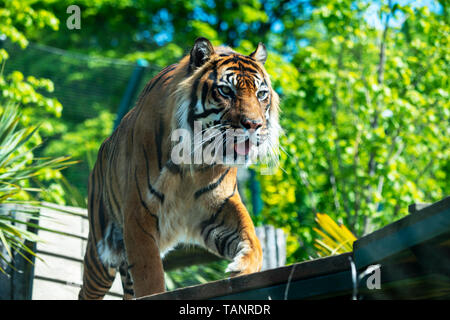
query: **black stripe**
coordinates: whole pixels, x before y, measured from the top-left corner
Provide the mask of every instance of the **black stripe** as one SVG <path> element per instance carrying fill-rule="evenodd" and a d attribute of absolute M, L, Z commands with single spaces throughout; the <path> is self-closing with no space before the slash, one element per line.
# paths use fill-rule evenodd
<path fill-rule="evenodd" d="M 197 94 L 198 87 L 201 80 L 204 75 L 212 69 L 215 69 L 217 65 L 217 61 L 214 61 L 209 67 L 205 68 L 202 72 L 196 79 L 194 82 L 191 93 L 191 101 L 189 107 L 188 118 L 188 122 L 193 130 L 194 127 L 194 122 L 195 108 L 197 104 L 198 99 Z"/>
<path fill-rule="evenodd" d="M 102 196 L 99 201 L 98 220 L 101 232 L 101 238 L 105 237 L 104 236 L 104 232 L 106 228 L 105 215 L 104 204 L 103 200 L 103 196 Z"/>
<path fill-rule="evenodd" d="M 145 89 L 144 94 L 146 94 L 150 92 L 156 85 L 161 79 L 162 77 L 171 71 L 175 69 L 178 65 L 179 64 L 174 64 L 169 66 L 168 66 L 161 71 L 156 77 L 152 79 L 151 84 Z"/>
<path fill-rule="evenodd" d="M 218 94 L 216 90 L 212 90 L 211 92 L 211 96 L 216 103 L 220 103 L 221 101 Z"/>
<path fill-rule="evenodd" d="M 134 143 L 134 134 L 135 126 L 131 126 L 131 133 L 130 131 L 129 136 L 131 141 L 131 145 L 135 144 Z"/>
<path fill-rule="evenodd" d="M 214 223 L 226 204 L 232 196 L 234 196 L 236 189 L 237 185 L 235 184 L 232 194 L 225 199 L 222 203 L 218 209 L 210 218 L 206 220 L 201 223 L 202 228 L 201 230 L 201 234 L 203 234 L 206 228 Z M 205 241 L 207 241 L 207 237 L 206 236 Z M 209 235 L 210 231 L 209 233 L 208 231 L 208 237 Z"/>
<path fill-rule="evenodd" d="M 194 196 L 196 200 L 197 199 L 203 194 L 207 192 L 211 191 L 218 187 L 228 173 L 230 169 L 229 167 L 219 178 L 216 182 L 210 184 L 203 188 L 202 188 L 195 192 Z"/>
<path fill-rule="evenodd" d="M 83 284 L 84 293 L 85 295 L 85 299 L 93 300 L 98 298 L 104 296 L 107 290 L 106 290 L 103 288 L 100 289 L 92 287 L 91 285 L 93 285 L 91 283 L 87 283 L 89 286 Z"/>
<path fill-rule="evenodd" d="M 165 165 L 170 172 L 176 174 L 178 174 L 182 172 L 181 168 L 177 165 L 172 162 L 172 160 L 168 160 Z"/>
<path fill-rule="evenodd" d="M 85 258 L 85 267 L 90 271 L 86 273 L 91 279 L 99 287 L 105 288 L 109 288 L 111 284 L 114 279 L 110 276 L 102 262 L 99 262 L 99 259 L 95 259 L 99 256 L 92 256 L 93 252 L 93 249 L 90 249 L 88 254 L 89 256 Z M 99 278 L 96 274 L 94 270 L 97 270 L 103 277 L 104 278 Z M 91 262 L 95 262 L 95 266 L 92 265 Z"/>
<path fill-rule="evenodd" d="M 258 71 L 258 72 L 263 74 L 263 72 L 259 65 L 256 62 L 256 61 L 251 58 L 242 55 L 236 54 L 231 57 L 220 61 L 220 63 L 219 67 L 232 63 L 236 63 L 236 64 L 240 62 L 248 64 Z"/>
<path fill-rule="evenodd" d="M 212 80 L 214 84 L 217 79 L 217 68 L 214 68 L 212 72 L 209 74 L 208 79 Z"/>
<path fill-rule="evenodd" d="M 142 232 L 152 239 L 153 239 L 154 242 L 157 243 L 155 237 L 150 233 L 146 231 L 138 221 L 137 221 L 137 225 L 138 225 Z M 158 234 L 159 232 L 159 227 L 157 224 Z M 137 218 L 135 215 L 136 221 L 137 219 Z"/>
<path fill-rule="evenodd" d="M 142 205 L 150 215 L 151 216 L 156 220 L 156 226 L 158 233 L 159 231 L 159 218 L 156 214 L 152 213 L 143 199 L 142 196 L 138 181 L 137 176 L 137 169 L 135 169 L 135 177 L 136 185 L 139 197 L 140 200 Z"/>
<path fill-rule="evenodd" d="M 160 114 L 159 119 L 159 128 L 158 133 L 155 133 L 155 138 L 157 153 L 158 167 L 161 172 L 162 166 L 162 140 L 164 132 L 164 125 Z"/>
<path fill-rule="evenodd" d="M 240 233 L 238 230 L 231 239 L 228 239 L 228 242 L 226 246 L 225 251 L 224 253 L 228 252 L 229 257 L 234 255 L 230 254 L 230 249 L 231 249 L 230 247 L 234 241 L 240 237 Z"/>
<path fill-rule="evenodd" d="M 154 189 L 150 182 L 149 167 L 149 162 L 148 155 L 147 155 L 145 147 L 143 145 L 143 151 L 146 165 L 147 179 L 147 184 L 150 192 L 156 196 L 160 201 L 162 204 L 164 201 L 164 194 L 161 193 Z"/>
<path fill-rule="evenodd" d="M 204 165 L 199 167 L 195 167 L 195 170 L 201 172 L 203 172 L 215 166 L 213 165 L 215 164 L 206 164 L 208 165 Z"/>
<path fill-rule="evenodd" d="M 122 263 L 118 269 L 121 276 L 122 277 L 126 277 L 128 274 L 127 266 L 126 263 Z"/>
<path fill-rule="evenodd" d="M 96 299 L 105 295 L 105 290 L 103 289 L 94 288 L 90 286 L 91 284 L 92 283 L 87 283 L 89 286 L 83 284 L 83 286 L 85 297 L 83 298 L 91 300 Z"/>
<path fill-rule="evenodd" d="M 227 233 L 225 233 L 225 232 L 217 236 L 215 243 L 218 253 L 222 256 L 224 256 L 225 252 L 224 251 L 228 240 L 231 236 L 236 234 L 237 230 L 234 230 L 230 231 L 226 230 L 224 230 L 229 232 Z M 225 238 L 222 238 L 224 233 L 227 234 L 223 237 Z M 220 243 L 220 247 L 219 245 Z"/>
<path fill-rule="evenodd" d="M 102 239 L 104 235 L 105 226 L 103 213 L 103 201 L 102 190 L 104 187 L 104 176 L 102 168 L 103 154 L 106 143 L 103 143 L 99 151 L 98 158 L 96 163 L 96 167 L 94 170 L 96 171 L 97 179 L 99 182 L 99 188 L 98 192 L 92 191 L 97 197 L 94 199 L 98 201 L 98 212 L 94 212 L 95 206 L 93 206 L 92 215 L 91 219 L 93 231 L 99 231 L 100 235 L 100 239 Z M 95 220 L 99 219 L 100 226 L 100 230 L 97 230 Z M 97 243 L 97 239 L 95 239 L 95 234 L 94 236 L 95 243 Z"/>
<path fill-rule="evenodd" d="M 239 67 L 228 67 L 227 70 L 235 71 L 246 72 L 257 74 L 260 73 L 257 70 L 249 67 L 244 66 L 241 64 L 239 64 Z"/>
<path fill-rule="evenodd" d="M 261 73 L 263 73 L 259 65 L 258 65 L 256 61 L 251 58 L 244 56 L 240 55 L 242 56 L 239 56 L 239 60 L 250 65 L 260 72 Z"/>
<path fill-rule="evenodd" d="M 236 54 L 234 54 L 230 57 L 220 61 L 220 63 L 219 67 L 223 66 L 227 64 L 233 63 L 237 63 L 239 60 Z"/>
<path fill-rule="evenodd" d="M 108 163 L 109 173 L 109 186 L 107 186 L 108 194 L 109 195 L 108 200 L 109 206 L 112 212 L 110 213 L 114 214 L 114 209 L 111 204 L 110 198 L 112 198 L 112 201 L 120 215 L 120 204 L 114 192 L 114 190 L 113 186 L 118 185 L 113 182 L 113 177 L 114 171 L 110 168 L 114 168 L 112 163 L 117 153 L 116 152 L 117 143 L 114 143 Z"/>
<path fill-rule="evenodd" d="M 202 102 L 203 110 L 205 110 L 205 106 L 207 95 L 209 88 L 209 86 L 207 82 L 204 82 L 202 89 L 202 100 L 201 100 Z"/>
<path fill-rule="evenodd" d="M 90 193 L 89 198 L 90 196 L 89 205 L 89 216 L 90 228 L 91 228 L 90 232 L 94 243 L 98 243 L 97 242 L 95 235 L 95 231 L 94 226 L 95 228 L 94 221 L 94 205 L 95 185 L 95 176 L 97 171 L 95 165 L 94 168 L 90 178 Z"/>
<path fill-rule="evenodd" d="M 200 118 L 205 118 L 211 114 L 217 114 L 223 111 L 224 110 L 223 108 L 219 109 L 215 108 L 210 108 L 212 109 L 208 109 L 203 112 L 199 114 L 194 114 L 194 120 L 196 120 Z"/>
<path fill-rule="evenodd" d="M 98 195 L 97 194 L 98 200 L 98 211 L 96 214 L 97 221 L 99 225 L 100 233 L 100 239 L 103 239 L 104 235 L 104 232 L 106 229 L 104 203 L 104 194 L 101 189 L 100 191 Z M 99 181 L 101 181 L 100 188 L 105 188 L 105 174 L 103 171 L 103 162 L 104 150 L 103 152 L 104 147 L 102 146 L 97 163 L 98 165 L 98 170 L 100 177 L 99 176 Z"/>
<path fill-rule="evenodd" d="M 110 276 L 109 272 L 108 271 L 108 266 L 105 266 L 101 260 L 98 254 L 97 244 L 94 245 L 96 246 L 91 246 L 91 249 L 89 253 L 89 259 L 87 259 L 88 262 L 90 258 L 90 260 L 95 263 L 96 266 L 100 268 L 101 269 L 97 269 L 102 275 L 104 278 L 103 280 L 109 281 L 113 281 L 114 280 L 114 276 Z M 91 268 L 93 270 L 92 265 Z"/>
<path fill-rule="evenodd" d="M 174 75 L 169 75 L 171 76 L 168 76 L 164 79 L 163 84 L 166 84 L 170 79 L 174 78 Z"/>
<path fill-rule="evenodd" d="M 219 224 L 210 228 L 204 236 L 205 241 L 206 243 L 210 235 L 213 231 L 222 227 L 225 223 L 225 219 L 222 219 L 222 222 Z M 217 243 L 216 246 L 217 248 Z"/>
<path fill-rule="evenodd" d="M 124 294 L 128 294 L 129 295 L 134 296 L 134 290 L 131 288 L 123 288 Z"/>

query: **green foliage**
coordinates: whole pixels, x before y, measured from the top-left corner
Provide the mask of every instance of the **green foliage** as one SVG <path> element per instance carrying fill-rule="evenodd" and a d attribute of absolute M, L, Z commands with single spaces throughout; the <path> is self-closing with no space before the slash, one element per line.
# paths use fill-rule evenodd
<path fill-rule="evenodd" d="M 25 30 L 30 34 L 47 27 L 57 30 L 60 21 L 49 11 L 42 9 L 33 8 L 31 1 L 11 0 L 4 0 L 0 4 L 2 5 L 0 8 L 0 34 L 2 34 L 14 42 L 18 43 L 23 48 L 28 45 L 28 41 L 24 31 Z"/>
<path fill-rule="evenodd" d="M 13 105 L 20 106 L 21 114 L 19 121 L 21 126 L 32 127 L 39 125 L 40 130 L 35 132 L 27 140 L 27 148 L 33 148 L 35 153 L 39 153 L 37 147 L 48 137 L 59 132 L 64 129 L 64 125 L 60 124 L 56 119 L 60 117 L 62 112 L 62 104 L 53 97 L 46 96 L 54 91 L 54 85 L 50 80 L 36 77 L 31 75 L 25 76 L 21 71 L 13 70 L 6 74 L 4 70 L 10 56 L 6 49 L 2 48 L 0 52 L 1 71 L 0 76 L 0 103 L 7 105 Z M 49 11 L 41 8 L 38 4 L 27 1 L 6 0 L 0 2 L 0 34 L 8 40 L 24 48 L 29 44 L 28 37 L 35 35 L 41 31 L 58 30 L 59 20 Z M 49 192 L 40 193 L 47 200 L 55 200 L 56 193 L 50 192 L 55 186 L 55 179 L 62 177 L 58 169 L 48 165 L 44 174 L 39 175 L 34 181 Z"/>
<path fill-rule="evenodd" d="M 35 194 L 39 192 L 44 192 L 46 191 L 32 186 L 31 181 L 41 175 L 45 175 L 47 171 L 57 172 L 74 163 L 69 161 L 69 157 L 61 157 L 49 159 L 38 159 L 34 158 L 32 153 L 33 149 L 27 144 L 38 129 L 37 127 L 30 127 L 20 128 L 20 115 L 16 107 L 8 105 L 0 110 L 0 204 L 21 202 L 19 203 L 28 202 L 37 198 Z M 0 248 L 4 248 L 7 254 L 12 258 L 12 250 L 18 252 L 28 260 L 23 254 L 23 251 L 34 255 L 25 244 L 25 241 L 37 241 L 37 236 L 33 233 L 14 226 L 17 224 L 23 224 L 34 227 L 38 227 L 35 223 L 18 220 L 12 216 L 0 213 Z M 30 211 L 23 211 L 34 219 L 38 219 L 38 212 Z M 0 262 L 8 260 L 0 249 Z M 4 271 L 0 264 L 0 271 Z"/>
<path fill-rule="evenodd" d="M 102 141 L 111 134 L 113 127 L 113 122 L 116 116 L 107 110 L 99 111 L 99 117 L 88 119 L 81 123 L 75 126 L 73 130 L 62 136 L 62 138 L 51 142 L 48 148 L 48 154 L 53 156 L 67 153 L 70 149 L 71 156 L 77 159 L 82 157 L 86 157 L 88 166 L 88 170 L 92 170 L 93 167 L 97 158 L 98 150 Z"/>
<path fill-rule="evenodd" d="M 286 133 L 282 140 L 285 151 L 281 157 L 281 169 L 274 176 L 261 176 L 266 205 L 263 214 L 267 222 L 283 226 L 289 233 L 289 250 L 292 260 L 313 255 L 312 243 L 315 236 L 310 230 L 315 212 L 326 212 L 333 218 L 349 227 L 352 232 L 359 236 L 385 225 L 407 214 L 407 205 L 414 202 L 432 202 L 440 199 L 450 192 L 448 181 L 449 177 L 450 107 L 448 96 L 449 80 L 449 24 L 440 14 L 432 13 L 426 8 L 412 9 L 407 6 L 381 6 L 382 27 L 372 27 L 363 17 L 368 4 L 337 1 L 318 2 L 312 13 L 311 21 L 301 30 L 306 38 L 314 35 L 309 44 L 299 50 L 291 61 L 300 72 L 293 86 L 301 89 L 283 96 L 283 113 L 282 126 Z M 388 23 L 396 17 L 405 17 L 400 25 Z"/>
<path fill-rule="evenodd" d="M 74 159 L 81 160 L 82 162 L 66 171 L 64 176 L 61 181 L 61 188 L 58 190 L 54 190 L 54 194 L 59 193 L 61 197 L 58 202 L 74 206 L 83 207 L 87 206 L 86 198 L 87 190 L 87 180 L 89 172 L 92 170 L 96 161 L 99 148 L 101 144 L 112 132 L 115 115 L 107 110 L 102 110 L 97 117 L 88 119 L 74 126 L 74 128 L 64 134 L 58 139 L 53 139 L 47 146 L 45 150 L 45 155 L 50 156 L 55 156 L 63 154 L 70 154 Z M 55 184 L 53 188 L 59 188 Z"/>
<path fill-rule="evenodd" d="M 165 273 L 165 281 L 167 290 L 173 290 L 177 288 L 201 284 L 203 284 L 211 281 L 223 279 L 227 276 L 225 270 L 229 262 L 224 260 L 222 261 L 215 262 L 204 265 L 195 265 L 176 270 L 170 271 Z"/>

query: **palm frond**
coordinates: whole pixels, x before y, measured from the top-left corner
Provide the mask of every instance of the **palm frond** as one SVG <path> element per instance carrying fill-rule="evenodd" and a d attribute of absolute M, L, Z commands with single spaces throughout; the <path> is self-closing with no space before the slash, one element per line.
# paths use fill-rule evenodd
<path fill-rule="evenodd" d="M 352 251 L 353 249 L 353 242 L 358 239 L 343 225 L 339 225 L 330 217 L 327 214 L 317 213 L 315 220 L 318 225 L 318 228 L 312 228 L 318 234 L 319 238 L 315 239 L 314 247 L 316 248 L 319 256 L 326 256 L 339 254 Z"/>
<path fill-rule="evenodd" d="M 30 257 L 36 257 L 35 253 L 28 247 L 27 243 L 40 241 L 34 230 L 44 230 L 52 232 L 58 232 L 51 229 L 41 227 L 38 222 L 41 217 L 38 210 L 28 210 L 22 206 L 18 211 L 16 207 L 9 208 L 3 205 L 19 204 L 26 205 L 34 204 L 38 205 L 39 201 L 30 200 L 24 201 L 19 195 L 27 194 L 29 199 L 33 199 L 35 193 L 43 191 L 40 187 L 31 186 L 31 181 L 48 169 L 62 170 L 78 161 L 71 161 L 69 156 L 53 158 L 37 158 L 33 157 L 33 151 L 37 146 L 30 146 L 31 137 L 37 132 L 39 126 L 20 129 L 20 116 L 17 105 L 8 105 L 0 111 L 0 205 L 1 209 L 0 216 L 0 262 L 4 262 L 14 270 L 12 262 L 16 254 L 32 264 Z M 11 210 L 22 213 L 20 219 L 10 212 Z M 5 272 L 0 263 L 0 272 Z"/>

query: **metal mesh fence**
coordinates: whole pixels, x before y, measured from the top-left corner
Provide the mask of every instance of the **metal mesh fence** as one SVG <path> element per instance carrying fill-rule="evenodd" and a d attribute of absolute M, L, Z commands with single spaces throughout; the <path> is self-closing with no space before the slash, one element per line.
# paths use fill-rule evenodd
<path fill-rule="evenodd" d="M 37 78 L 45 78 L 51 80 L 54 85 L 54 91 L 50 93 L 45 92 L 45 96 L 57 99 L 63 106 L 61 120 L 67 127 L 68 133 L 78 125 L 89 119 L 96 118 L 103 109 L 116 115 L 134 71 L 137 65 L 133 62 L 118 59 L 102 58 L 72 52 L 36 43 L 30 43 L 25 50 L 7 41 L 0 41 L 0 46 L 7 50 L 10 57 L 5 64 L 3 72 L 7 75 L 14 70 L 20 71 L 25 77 L 31 75 Z M 80 163 L 66 170 L 64 174 L 69 182 L 79 190 L 81 194 L 86 195 L 89 167 L 84 158 Z M 129 110 L 133 105 L 139 93 L 148 81 L 158 72 L 158 68 L 154 66 L 138 66 L 142 69 L 141 76 L 130 97 L 127 101 Z M 54 139 L 61 138 L 56 136 L 45 140 L 42 150 Z"/>

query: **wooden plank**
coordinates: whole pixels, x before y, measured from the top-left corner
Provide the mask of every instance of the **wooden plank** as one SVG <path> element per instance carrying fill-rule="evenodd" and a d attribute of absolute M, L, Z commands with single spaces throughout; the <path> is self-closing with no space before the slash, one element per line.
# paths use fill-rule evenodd
<path fill-rule="evenodd" d="M 88 219 L 87 209 L 78 207 L 67 206 L 54 204 L 54 203 L 45 202 L 41 202 L 40 206 L 41 210 L 46 210 L 46 209 L 58 212 L 79 216 L 85 219 Z"/>
<path fill-rule="evenodd" d="M 40 230 L 39 232 L 39 236 L 44 242 L 37 242 L 37 250 L 71 257 L 75 259 L 83 259 L 84 257 L 83 245 L 84 241 L 83 240 L 54 233 L 46 231 Z"/>
<path fill-rule="evenodd" d="M 67 282 L 74 283 L 81 283 L 82 279 L 82 265 L 81 263 L 66 259 L 62 259 L 57 257 L 41 254 L 40 258 L 44 260 L 36 259 L 35 266 L 35 277 L 38 276 L 50 278 Z M 35 286 L 34 291 L 42 289 Z"/>
<path fill-rule="evenodd" d="M 411 214 L 415 213 L 425 208 L 430 206 L 432 204 L 428 203 L 415 203 L 408 206 L 408 212 Z"/>
<path fill-rule="evenodd" d="M 388 236 L 400 230 L 424 220 L 437 214 L 443 212 L 447 212 L 450 208 L 450 196 L 441 200 L 430 205 L 426 206 L 420 210 L 413 213 L 386 226 L 359 239 L 354 243 L 354 247 L 358 248 L 363 246 L 369 243 Z"/>
<path fill-rule="evenodd" d="M 316 299 L 325 296 L 329 297 L 346 295 L 349 296 L 352 288 L 351 274 L 349 270 L 341 272 L 334 273 L 312 278 L 288 282 L 277 285 L 248 290 L 219 297 L 212 300 L 283 300 Z"/>
<path fill-rule="evenodd" d="M 450 197 L 445 198 L 447 199 L 442 200 L 385 227 L 356 241 L 353 246 L 355 263 L 358 269 L 362 268 L 381 260 L 386 259 L 391 256 L 400 253 L 408 248 L 430 240 L 437 237 L 450 233 Z"/>
<path fill-rule="evenodd" d="M 37 286 L 42 289 L 33 292 L 32 300 L 74 300 L 78 299 L 78 295 L 80 288 L 80 284 L 61 281 L 56 280 L 51 278 L 48 278 L 37 276 L 34 281 L 35 286 Z M 105 296 L 104 300 L 118 300 L 122 299 L 122 295 L 121 291 L 113 290 L 114 291 L 109 293 Z"/>
<path fill-rule="evenodd" d="M 47 208 L 43 208 L 41 211 L 41 215 L 43 216 L 40 220 L 39 225 L 44 228 L 46 228 L 60 232 L 68 236 L 84 239 L 87 239 L 87 230 L 82 229 L 82 222 L 84 218 L 80 216 L 61 212 L 51 209 Z"/>
<path fill-rule="evenodd" d="M 277 258 L 278 263 L 277 267 L 282 266 L 284 266 L 286 262 L 286 236 L 285 232 L 281 229 L 277 228 L 279 229 L 276 229 L 276 238 Z"/>
<path fill-rule="evenodd" d="M 66 284 L 62 284 L 57 282 L 49 281 L 37 278 L 34 281 L 34 287 L 38 287 L 40 290 L 33 290 L 32 300 L 72 300 L 77 299 L 79 290 L 78 286 L 74 286 Z"/>
<path fill-rule="evenodd" d="M 332 273 L 336 273 L 350 270 L 350 253 L 346 253 L 337 256 L 327 257 L 295 264 L 239 277 L 229 278 L 200 285 L 179 289 L 169 292 L 143 297 L 144 300 L 189 299 L 197 300 L 198 299 L 209 299 L 266 287 L 280 285 L 289 281 L 296 281 L 321 276 Z"/>

